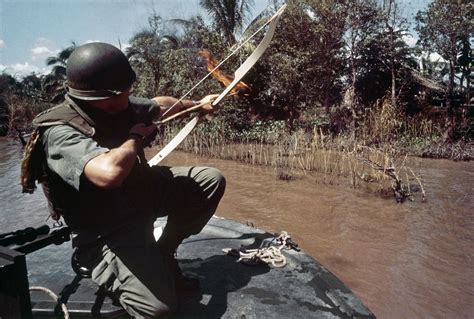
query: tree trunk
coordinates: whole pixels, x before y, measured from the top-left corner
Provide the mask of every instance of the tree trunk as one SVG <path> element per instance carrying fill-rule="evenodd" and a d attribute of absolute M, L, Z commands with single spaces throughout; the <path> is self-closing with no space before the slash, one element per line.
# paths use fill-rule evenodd
<path fill-rule="evenodd" d="M 358 117 L 356 107 L 357 109 L 356 88 L 356 69 L 353 62 L 352 67 L 352 80 L 350 89 L 350 102 L 349 100 L 350 105 L 350 109 L 352 114 L 351 129 L 351 133 L 353 138 L 355 138 L 356 129 L 357 125 L 357 119 Z"/>
<path fill-rule="evenodd" d="M 466 98 L 466 102 L 468 109 L 471 107 L 471 85 L 470 76 L 467 76 L 466 79 L 466 92 L 467 90 Z"/>
<path fill-rule="evenodd" d="M 393 108 L 396 109 L 397 107 L 396 87 L 396 75 L 395 68 L 392 62 L 391 73 L 392 78 L 391 83 L 391 103 Z"/>
<path fill-rule="evenodd" d="M 391 103 L 393 108 L 396 109 L 397 107 L 396 83 L 396 78 L 395 55 L 395 43 L 394 30 L 396 26 L 397 8 L 394 0 L 389 0 L 388 7 L 386 26 L 390 31 L 390 53 L 391 57 L 390 61 L 391 77 Z M 391 25 L 389 23 L 390 18 L 392 18 Z"/>
<path fill-rule="evenodd" d="M 455 69 L 453 61 L 449 61 L 449 78 L 446 99 L 447 116 L 446 121 L 446 130 L 444 138 L 446 141 L 450 141 L 454 140 L 454 133 L 456 125 L 456 122 L 453 102 L 454 84 L 455 73 Z"/>

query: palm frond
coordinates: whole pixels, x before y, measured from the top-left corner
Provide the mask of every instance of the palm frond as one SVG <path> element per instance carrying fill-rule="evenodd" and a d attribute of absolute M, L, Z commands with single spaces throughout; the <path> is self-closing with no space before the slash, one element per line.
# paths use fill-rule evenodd
<path fill-rule="evenodd" d="M 66 76 L 66 67 L 65 67 L 61 65 L 56 65 L 52 68 L 52 72 L 51 73 L 56 77 L 61 78 L 65 78 Z"/>
<path fill-rule="evenodd" d="M 245 38 L 244 39 L 248 37 L 258 30 L 261 26 L 265 24 L 269 17 L 273 15 L 273 14 L 269 9 L 265 9 L 252 20 L 247 27 L 243 32 L 241 38 Z"/>
<path fill-rule="evenodd" d="M 165 22 L 168 22 L 175 25 L 180 26 L 186 29 L 188 29 L 197 28 L 201 26 L 196 20 L 192 19 L 193 20 L 179 19 L 170 19 Z"/>
<path fill-rule="evenodd" d="M 144 40 L 145 39 L 156 38 L 156 34 L 153 31 L 149 30 L 142 30 L 133 35 L 131 39 L 130 38 L 130 43 L 132 43 L 136 41 Z"/>
<path fill-rule="evenodd" d="M 75 47 L 72 46 L 65 49 L 64 49 L 58 53 L 58 58 L 62 60 L 63 61 L 67 61 L 67 60 L 73 51 L 74 51 Z"/>
<path fill-rule="evenodd" d="M 46 65 L 49 66 L 57 64 L 62 64 L 64 63 L 60 58 L 53 56 L 46 58 Z"/>
<path fill-rule="evenodd" d="M 166 35 L 161 39 L 161 43 L 163 43 L 169 45 L 174 48 L 180 47 L 179 46 L 179 41 L 177 37 L 170 35 Z"/>

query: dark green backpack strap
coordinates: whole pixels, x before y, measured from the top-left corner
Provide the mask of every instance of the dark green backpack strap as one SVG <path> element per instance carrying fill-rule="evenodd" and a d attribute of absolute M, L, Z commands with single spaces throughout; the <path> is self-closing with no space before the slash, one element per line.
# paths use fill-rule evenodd
<path fill-rule="evenodd" d="M 93 136 L 95 133 L 94 122 L 80 108 L 75 102 L 67 98 L 65 102 L 59 105 L 49 109 L 37 115 L 33 121 L 33 125 L 36 127 L 48 127 L 56 125 L 68 125 L 89 137 Z"/>

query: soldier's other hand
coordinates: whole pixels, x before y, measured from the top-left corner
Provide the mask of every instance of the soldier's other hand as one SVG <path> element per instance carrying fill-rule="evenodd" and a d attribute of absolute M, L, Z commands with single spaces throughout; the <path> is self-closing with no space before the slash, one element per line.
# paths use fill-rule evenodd
<path fill-rule="evenodd" d="M 215 99 L 216 100 L 219 95 L 220 94 L 212 94 L 206 96 L 199 101 L 200 104 L 202 104 L 201 111 L 201 112 L 205 114 L 212 113 L 214 110 L 212 103 Z"/>
<path fill-rule="evenodd" d="M 158 130 L 156 126 L 157 125 L 147 125 L 143 123 L 139 123 L 137 124 L 136 124 L 131 128 L 129 132 L 129 136 L 134 136 L 141 137 L 143 146 L 151 146 L 151 144 L 154 140 L 157 134 Z"/>

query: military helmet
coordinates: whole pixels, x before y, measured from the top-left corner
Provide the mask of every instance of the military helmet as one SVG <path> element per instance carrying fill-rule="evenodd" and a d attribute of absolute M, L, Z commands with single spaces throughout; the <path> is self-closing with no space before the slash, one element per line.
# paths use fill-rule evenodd
<path fill-rule="evenodd" d="M 117 48 L 110 44 L 98 42 L 94 42 L 79 46 L 74 50 L 68 59 L 66 69 L 67 80 L 66 87 L 68 94 L 73 97 L 84 100 L 103 100 L 120 94 L 128 89 L 136 79 L 136 75 L 125 55 Z"/>

